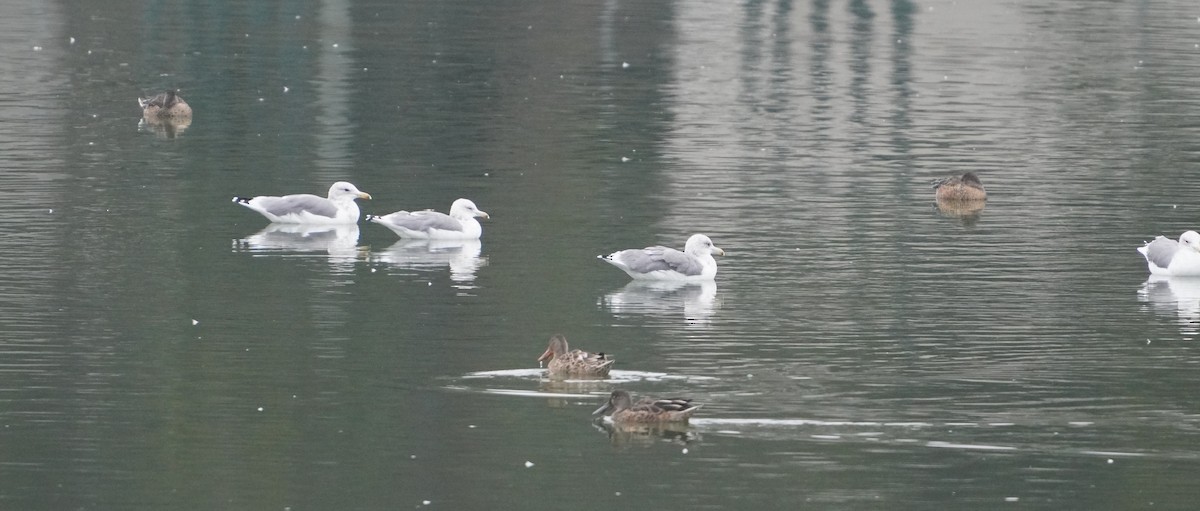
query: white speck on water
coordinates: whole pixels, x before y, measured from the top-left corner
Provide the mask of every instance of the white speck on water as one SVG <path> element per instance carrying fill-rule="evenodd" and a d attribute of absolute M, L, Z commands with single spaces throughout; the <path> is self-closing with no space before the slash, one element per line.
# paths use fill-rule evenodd
<path fill-rule="evenodd" d="M 621 496 L 621 492 L 619 491 L 614 492 L 615 496 Z"/>
<path fill-rule="evenodd" d="M 530 461 L 526 461 L 525 463 L 525 467 L 528 468 L 530 468 L 534 466 L 534 465 L 535 464 Z"/>
<path fill-rule="evenodd" d="M 244 37 L 246 38 L 250 37 L 248 33 L 244 33 Z"/>
<path fill-rule="evenodd" d="M 373 273 L 377 272 L 377 269 L 375 268 L 371 268 L 371 273 Z"/>
<path fill-rule="evenodd" d="M 1176 205 L 1172 205 L 1173 210 L 1174 209 L 1177 209 L 1178 205 L 1177 207 L 1177 203 Z"/>
<path fill-rule="evenodd" d="M 48 208 L 48 213 L 51 214 L 53 214 L 54 211 L 51 207 L 49 210 Z"/>
<path fill-rule="evenodd" d="M 1005 502 L 1015 502 L 1019 501 L 1019 497 L 1005 497 Z"/>
<path fill-rule="evenodd" d="M 528 25 L 527 28 L 527 30 L 532 30 L 533 28 L 533 26 L 532 25 Z"/>
<path fill-rule="evenodd" d="M 44 48 L 41 46 L 34 46 L 32 47 L 33 51 L 40 51 Z"/>
<path fill-rule="evenodd" d="M 427 287 L 431 287 L 432 286 L 432 282 L 427 282 Z"/>
<path fill-rule="evenodd" d="M 89 55 L 93 54 L 92 53 L 92 50 L 88 50 L 87 53 Z"/>
<path fill-rule="evenodd" d="M 338 48 L 339 46 L 339 44 L 337 43 L 333 43 L 332 46 L 334 48 Z"/>
<path fill-rule="evenodd" d="M 302 49 L 306 49 L 304 50 L 308 49 L 307 45 L 303 45 L 302 48 Z"/>
<path fill-rule="evenodd" d="M 297 20 L 301 19 L 301 15 L 297 15 L 293 18 Z"/>
<path fill-rule="evenodd" d="M 746 377 L 749 378 L 753 378 L 753 374 L 747 374 Z"/>
<path fill-rule="evenodd" d="M 257 408 L 257 411 L 261 412 L 265 409 L 261 406 Z"/>
<path fill-rule="evenodd" d="M 1107 460 L 1107 464 L 1113 464 L 1114 462 L 1114 460 L 1110 458 L 1108 459 Z"/>
<path fill-rule="evenodd" d="M 289 87 L 285 85 L 284 87 L 283 85 L 283 92 L 285 93 L 289 92 Z"/>
<path fill-rule="evenodd" d="M 362 69 L 363 73 L 364 72 L 368 71 L 368 69 L 369 68 L 365 67 L 363 68 Z"/>
<path fill-rule="evenodd" d="M 76 41 L 77 40 L 73 37 L 69 37 L 69 44 L 74 44 Z"/>
<path fill-rule="evenodd" d="M 626 69 L 630 67 L 630 64 L 627 62 L 623 62 L 622 64 L 622 68 L 625 69 Z"/>
<path fill-rule="evenodd" d="M 258 97 L 258 101 L 261 102 L 265 101 L 265 98 L 260 97 L 259 99 Z"/>
<path fill-rule="evenodd" d="M 626 157 L 621 157 L 621 161 L 623 162 L 627 162 L 630 161 L 630 158 Z"/>
<path fill-rule="evenodd" d="M 88 144 L 89 146 L 93 146 L 96 144 L 93 142 L 89 142 Z"/>
<path fill-rule="evenodd" d="M 198 325 L 198 320 L 194 319 L 192 319 L 192 322 L 193 326 Z"/>
<path fill-rule="evenodd" d="M 422 503 L 424 505 L 430 505 L 431 503 L 431 501 L 429 500 L 423 500 Z"/>
<path fill-rule="evenodd" d="M 98 118 L 98 114 L 92 114 L 93 119 L 94 118 Z"/>
<path fill-rule="evenodd" d="M 489 177 L 490 175 L 490 173 L 488 172 L 486 172 L 482 175 L 485 177 Z"/>
<path fill-rule="evenodd" d="M 415 459 L 418 457 L 414 454 L 412 455 L 410 455 L 410 459 Z"/>
<path fill-rule="evenodd" d="M 467 426 L 469 427 L 467 428 L 471 429 L 475 429 L 477 426 L 473 424 Z"/>
<path fill-rule="evenodd" d="M 688 454 L 689 451 L 686 447 L 682 449 L 681 453 L 684 454 Z"/>
<path fill-rule="evenodd" d="M 944 81 L 948 80 L 948 75 L 944 75 L 943 79 Z"/>

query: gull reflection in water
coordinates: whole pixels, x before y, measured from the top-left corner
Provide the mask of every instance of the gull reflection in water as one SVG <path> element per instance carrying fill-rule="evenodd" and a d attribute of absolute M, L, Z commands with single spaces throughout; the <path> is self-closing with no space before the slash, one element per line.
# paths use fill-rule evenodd
<path fill-rule="evenodd" d="M 482 244 L 480 240 L 441 240 L 419 239 L 402 239 L 393 245 L 381 251 L 372 252 L 369 260 L 403 268 L 425 271 L 437 270 L 449 266 L 451 279 L 456 282 L 466 284 L 473 282 L 477 270 L 487 264 L 487 259 L 480 257 Z"/>
<path fill-rule="evenodd" d="M 1139 300 L 1148 303 L 1156 312 L 1177 318 L 1182 333 L 1187 336 L 1194 336 L 1200 333 L 1200 277 L 1179 277 L 1151 276 L 1138 291 Z"/>
<path fill-rule="evenodd" d="M 677 314 L 681 312 L 688 324 L 708 324 L 709 320 L 719 306 L 716 296 L 717 287 L 714 281 L 697 282 L 659 281 L 632 281 L 624 287 L 603 297 L 602 304 L 615 315 L 632 314 Z"/>
<path fill-rule="evenodd" d="M 359 252 L 357 244 L 359 237 L 359 227 L 355 225 L 313 225 L 272 223 L 262 230 L 245 238 L 234 241 L 234 249 L 258 255 L 286 255 L 290 253 L 300 253 L 323 252 L 327 253 L 331 262 L 340 263 L 352 263 L 357 259 Z"/>

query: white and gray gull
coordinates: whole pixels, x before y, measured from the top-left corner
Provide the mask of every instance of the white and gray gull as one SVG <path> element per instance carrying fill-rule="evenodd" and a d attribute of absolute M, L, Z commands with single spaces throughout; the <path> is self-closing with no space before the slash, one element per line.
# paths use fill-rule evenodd
<path fill-rule="evenodd" d="M 715 246 L 707 236 L 697 233 L 689 238 L 683 251 L 661 246 L 654 246 L 641 249 L 631 249 L 618 251 L 606 256 L 597 256 L 606 262 L 622 270 L 635 280 L 696 281 L 713 281 L 718 269 L 713 255 L 724 255 L 724 250 Z"/>
<path fill-rule="evenodd" d="M 402 238 L 441 240 L 471 240 L 481 238 L 482 227 L 476 218 L 491 218 L 487 213 L 479 209 L 471 200 L 460 198 L 453 202 L 448 215 L 431 210 L 410 212 L 406 211 L 399 211 L 383 216 L 368 215 L 365 220 L 387 227 Z"/>
<path fill-rule="evenodd" d="M 1195 231 L 1188 231 L 1181 234 L 1178 241 L 1172 240 L 1163 236 L 1158 236 L 1152 241 L 1137 249 L 1146 259 L 1149 271 L 1154 275 L 1171 276 L 1200 276 L 1200 235 Z"/>
<path fill-rule="evenodd" d="M 327 198 L 309 194 L 298 194 L 278 196 L 234 197 L 232 201 L 258 212 L 272 222 L 279 223 L 306 224 L 356 224 L 360 215 L 360 210 L 355 202 L 356 198 L 371 199 L 370 195 L 357 189 L 353 184 L 346 182 L 336 182 L 330 187 Z"/>

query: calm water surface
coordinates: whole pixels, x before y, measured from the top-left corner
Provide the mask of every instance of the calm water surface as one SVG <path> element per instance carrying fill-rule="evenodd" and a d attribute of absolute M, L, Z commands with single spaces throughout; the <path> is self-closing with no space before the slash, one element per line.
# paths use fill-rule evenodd
<path fill-rule="evenodd" d="M 1149 279 L 1135 247 L 1154 236 L 1200 227 L 1200 14 L 1193 2 L 863 1 L 584 3 L 549 8 L 541 2 L 323 2 L 245 5 L 238 2 L 57 2 L 0 6 L 0 169 L 7 192 L 0 209 L 0 509 L 404 509 L 409 508 L 634 509 L 1014 509 L 1191 509 L 1200 496 L 1199 354 L 1200 282 Z M 382 227 L 282 228 L 228 202 L 233 195 L 322 193 L 338 179 L 372 193 L 365 213 L 447 207 L 466 196 L 491 214 L 480 243 L 400 242 Z M 715 285 L 640 286 L 594 257 L 617 249 L 682 242 L 700 231 L 726 250 Z M 691 426 L 647 435 L 613 430 L 588 415 L 614 387 L 645 395 L 688 395 L 705 404 Z M 559 383 L 541 379 L 534 360 L 558 331 L 580 348 L 614 353 L 619 371 L 609 381 Z M 172 131 L 140 124 L 137 95 L 176 86 L 196 111 L 192 124 Z M 940 210 L 932 201 L 931 181 L 969 170 L 982 176 L 990 199 L 980 211 Z"/>

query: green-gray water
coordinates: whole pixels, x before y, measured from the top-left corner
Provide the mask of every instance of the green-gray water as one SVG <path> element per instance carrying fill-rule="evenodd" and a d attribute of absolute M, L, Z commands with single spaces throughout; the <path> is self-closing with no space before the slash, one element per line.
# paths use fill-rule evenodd
<path fill-rule="evenodd" d="M 449 2 L 7 2 L 0 10 L 0 374 L 0 509 L 1006 509 L 1192 509 L 1200 498 L 1200 406 L 1197 402 L 1200 282 L 1150 280 L 1136 247 L 1153 236 L 1200 228 L 1200 14 L 1194 2 L 939 1 L 759 2 Z M 377 224 L 308 234 L 268 229 L 263 217 L 229 202 L 234 195 L 322 193 L 340 179 L 373 194 L 364 213 L 447 207 L 466 196 L 491 214 L 479 245 L 403 243 Z M 726 251 L 714 286 L 638 287 L 595 255 L 654 243 L 678 247 L 699 231 Z M 645 395 L 685 395 L 705 404 L 689 428 L 651 436 L 611 433 L 589 415 L 614 387 Z M 559 331 L 576 347 L 615 354 L 619 377 L 609 383 L 559 385 L 539 379 L 535 359 Z M 177 86 L 196 112 L 191 125 L 172 134 L 141 125 L 136 96 Z M 969 171 L 978 173 L 991 194 L 985 209 L 963 216 L 935 208 L 931 181 Z"/>

